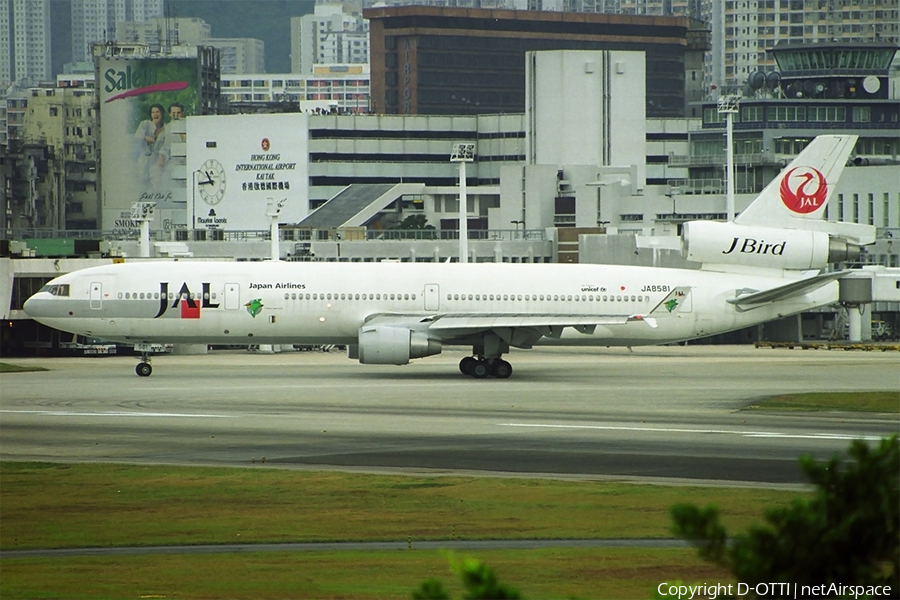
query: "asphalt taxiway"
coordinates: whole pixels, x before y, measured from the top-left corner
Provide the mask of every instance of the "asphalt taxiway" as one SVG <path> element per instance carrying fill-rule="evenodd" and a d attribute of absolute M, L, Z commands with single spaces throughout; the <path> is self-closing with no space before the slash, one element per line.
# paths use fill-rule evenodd
<path fill-rule="evenodd" d="M 757 399 L 774 394 L 811 391 L 884 390 L 900 392 L 900 353 L 757 349 L 749 346 L 676 346 L 637 348 L 540 349 L 514 352 L 509 358 L 515 370 L 510 380 L 477 380 L 459 374 L 457 364 L 463 352 L 448 352 L 401 367 L 360 365 L 339 353 L 295 352 L 265 355 L 238 351 L 218 351 L 202 356 L 158 356 L 151 378 L 136 377 L 133 357 L 9 359 L 12 364 L 43 366 L 49 371 L 0 375 L 0 459 L 259 466 L 440 473 L 473 473 L 737 484 L 792 485 L 804 482 L 796 460 L 802 453 L 824 458 L 845 451 L 853 438 L 874 440 L 900 431 L 898 415 L 859 413 L 771 413 L 746 408 Z"/>

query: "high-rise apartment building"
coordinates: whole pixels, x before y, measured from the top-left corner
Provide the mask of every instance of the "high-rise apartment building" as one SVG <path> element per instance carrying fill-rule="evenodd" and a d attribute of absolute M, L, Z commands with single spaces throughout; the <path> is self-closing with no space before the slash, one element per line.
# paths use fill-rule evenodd
<path fill-rule="evenodd" d="M 148 45 L 151 51 L 157 52 L 164 47 L 183 44 L 194 45 L 201 44 L 211 37 L 211 27 L 205 20 L 195 17 L 180 17 L 176 18 L 154 18 L 142 21 L 117 22 L 115 32 L 115 39 L 118 43 L 129 44 L 135 43 Z"/>
<path fill-rule="evenodd" d="M 50 50 L 50 0 L 0 0 L 0 83 L 7 83 L 17 81 L 34 81 L 47 80 L 51 77 Z"/>
<path fill-rule="evenodd" d="M 831 42 L 845 42 L 900 43 L 900 0 L 749 0 L 703 0 L 702 17 L 711 25 L 713 51 L 708 54 L 704 68 L 704 81 L 708 90 L 711 85 L 733 91 L 743 86 L 752 72 L 776 70 L 776 64 L 772 54 L 766 52 L 779 44 L 801 44 Z"/>
<path fill-rule="evenodd" d="M 315 64 L 364 64 L 369 62 L 369 24 L 359 12 L 346 12 L 342 4 L 316 4 L 313 14 L 291 18 L 291 69 L 294 74 L 311 74 Z"/>
<path fill-rule="evenodd" d="M 71 0 L 72 28 L 72 62 L 92 60 L 91 47 L 93 43 L 113 42 L 116 38 L 116 23 L 130 21 L 140 22 L 164 16 L 164 0 Z"/>

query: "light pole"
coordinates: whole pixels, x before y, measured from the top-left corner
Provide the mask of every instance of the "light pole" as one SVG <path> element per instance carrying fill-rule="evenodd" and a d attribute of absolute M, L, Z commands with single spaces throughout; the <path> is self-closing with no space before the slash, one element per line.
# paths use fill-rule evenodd
<path fill-rule="evenodd" d="M 475 161 L 475 143 L 467 142 L 459 142 L 453 144 L 450 160 L 451 163 L 455 162 L 459 164 L 459 262 L 464 263 L 468 262 L 467 212 L 466 167 L 466 163 Z"/>
<path fill-rule="evenodd" d="M 140 242 L 140 256 L 147 259 L 150 255 L 149 228 L 149 223 L 152 218 L 155 209 L 156 203 L 152 202 L 134 202 L 132 205 L 132 220 L 140 221 L 141 225 Z"/>
<path fill-rule="evenodd" d="M 727 221 L 733 221 L 735 216 L 734 199 L 734 168 L 733 145 L 733 117 L 738 111 L 740 96 L 734 95 L 723 96 L 718 99 L 717 108 L 718 114 L 726 114 L 726 207 Z"/>
<path fill-rule="evenodd" d="M 271 249 L 272 261 L 276 262 L 280 260 L 279 235 L 278 221 L 281 210 L 287 199 L 287 197 L 277 202 L 272 199 L 268 199 L 265 214 L 270 220 L 270 227 Z"/>

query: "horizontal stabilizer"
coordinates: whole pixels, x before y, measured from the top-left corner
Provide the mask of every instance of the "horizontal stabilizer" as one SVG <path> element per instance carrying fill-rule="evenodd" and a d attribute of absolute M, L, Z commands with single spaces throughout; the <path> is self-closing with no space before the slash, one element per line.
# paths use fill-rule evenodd
<path fill-rule="evenodd" d="M 791 282 L 787 284 L 766 290 L 760 291 L 746 291 L 733 298 L 726 300 L 730 303 L 742 307 L 750 307 L 775 301 L 803 295 L 819 288 L 849 273 L 849 271 L 837 272 L 822 274 L 813 277 Z"/>

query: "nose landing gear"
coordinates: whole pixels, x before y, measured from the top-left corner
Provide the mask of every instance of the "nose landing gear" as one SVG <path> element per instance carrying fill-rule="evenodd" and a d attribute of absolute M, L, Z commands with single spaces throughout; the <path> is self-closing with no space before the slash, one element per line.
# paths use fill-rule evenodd
<path fill-rule="evenodd" d="M 136 365 L 135 370 L 137 375 L 143 377 L 147 377 L 151 375 L 152 371 L 152 367 L 148 358 L 146 362 L 144 360 Z"/>
<path fill-rule="evenodd" d="M 136 365 L 135 370 L 136 374 L 141 377 L 150 377 L 152 370 L 150 355 L 150 344 L 141 344 L 135 344 L 135 350 L 140 351 L 141 355 L 140 362 Z"/>

